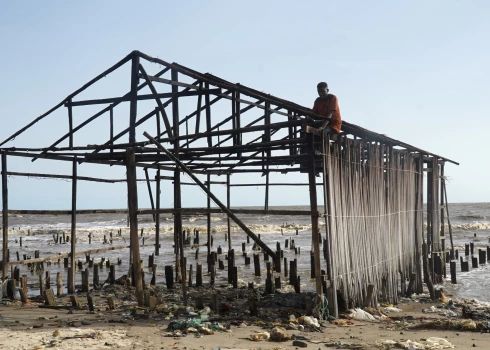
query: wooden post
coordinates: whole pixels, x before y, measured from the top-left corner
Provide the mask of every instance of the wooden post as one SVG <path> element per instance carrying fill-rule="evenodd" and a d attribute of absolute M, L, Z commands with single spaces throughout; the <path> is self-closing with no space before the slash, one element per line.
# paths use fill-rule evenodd
<path fill-rule="evenodd" d="M 145 175 L 146 179 L 149 196 L 151 207 L 154 211 L 155 209 L 155 205 L 152 191 L 149 177 L 147 168 L 144 168 Z M 152 214 L 154 223 L 156 221 L 156 217 L 155 214 Z"/>
<path fill-rule="evenodd" d="M 115 283 L 115 266 L 113 265 L 110 266 L 109 279 L 109 283 L 110 285 L 114 285 Z"/>
<path fill-rule="evenodd" d="M 93 286 L 94 290 L 99 289 L 99 284 L 100 286 L 99 279 L 99 267 L 96 263 L 93 267 Z"/>
<path fill-rule="evenodd" d="M 72 149 L 73 147 L 73 120 L 72 103 L 71 105 L 72 100 L 71 98 L 67 100 L 68 104 L 67 108 L 68 108 L 69 129 L 69 148 Z"/>
<path fill-rule="evenodd" d="M 266 170 L 266 176 L 265 193 L 265 199 L 264 210 L 268 210 L 269 206 L 269 172 L 270 171 Z"/>
<path fill-rule="evenodd" d="M 2 278 L 5 282 L 8 274 L 8 262 L 7 258 L 8 254 L 7 252 L 8 248 L 8 194 L 7 171 L 7 156 L 6 152 L 2 152 L 1 158 L 2 166 L 2 225 L 3 230 L 2 255 Z"/>
<path fill-rule="evenodd" d="M 135 154 L 134 148 L 128 148 L 126 151 L 127 186 L 128 188 L 128 200 L 130 224 L 130 234 L 132 242 L 131 251 L 133 257 L 132 272 L 132 276 L 135 282 L 136 294 L 138 301 L 138 305 L 142 306 L 144 304 L 143 295 L 143 288 L 141 274 L 141 265 L 138 236 L 138 227 L 137 216 L 138 204 L 136 175 Z"/>
<path fill-rule="evenodd" d="M 192 282 L 193 266 L 194 265 L 190 264 L 189 272 L 188 281 L 188 286 L 191 287 L 192 287 L 193 283 Z"/>
<path fill-rule="evenodd" d="M 92 295 L 91 297 L 90 293 L 87 293 L 87 301 L 89 309 L 89 312 L 93 312 L 95 311 L 93 301 Z"/>
<path fill-rule="evenodd" d="M 228 172 L 227 177 L 227 208 L 230 209 L 231 201 L 231 182 L 230 175 Z M 231 221 L 229 216 L 227 216 L 227 232 L 228 244 L 228 248 L 229 250 L 232 249 L 231 230 Z"/>
<path fill-rule="evenodd" d="M 314 265 L 316 273 L 316 298 L 315 302 L 317 310 L 321 307 L 322 301 L 322 283 L 321 270 L 320 253 L 318 229 L 318 210 L 316 186 L 316 174 L 314 154 L 314 149 L 313 134 L 309 133 L 306 135 L 307 143 L 307 163 L 309 183 L 310 199 L 310 208 L 312 213 L 311 217 L 312 223 L 312 238 L 314 258 Z M 314 315 L 318 317 L 323 315 Z"/>
<path fill-rule="evenodd" d="M 63 293 L 63 285 L 62 276 L 62 272 L 57 272 L 56 285 L 57 283 L 57 296 L 60 297 Z"/>
<path fill-rule="evenodd" d="M 160 214 L 158 211 L 155 215 L 155 255 L 159 257 L 160 241 Z M 160 169 L 157 170 L 156 181 L 156 206 L 157 212 L 160 208 L 160 190 L 161 192 L 160 185 Z"/>
<path fill-rule="evenodd" d="M 44 276 L 45 275 L 41 274 L 39 276 L 39 282 L 40 296 L 44 296 L 45 287 L 45 283 Z"/>
<path fill-rule="evenodd" d="M 257 254 L 255 254 L 253 255 L 254 259 L 254 264 L 255 276 L 259 277 L 261 276 L 260 261 L 260 256 Z"/>
<path fill-rule="evenodd" d="M 89 278 L 88 269 L 86 269 L 81 271 L 82 288 L 82 292 L 89 292 Z"/>
<path fill-rule="evenodd" d="M 456 261 L 450 261 L 450 267 L 451 283 L 455 284 L 457 283 L 456 276 Z"/>
<path fill-rule="evenodd" d="M 209 256 L 211 249 L 210 243 L 211 239 L 211 214 L 209 211 L 207 214 L 207 239 L 208 245 L 207 247 Z M 211 190 L 211 180 L 209 172 L 207 175 L 207 186 L 209 193 Z M 207 197 L 207 208 L 210 209 L 211 207 L 211 199 L 209 195 Z"/>
<path fill-rule="evenodd" d="M 69 288 L 68 293 L 72 295 L 75 291 L 75 263 L 76 241 L 76 223 L 77 185 L 77 159 L 75 155 L 73 162 L 72 173 L 72 194 L 71 231 L 71 235 L 70 239 L 71 243 L 71 251 L 70 260 L 71 270 L 69 270 L 69 277 L 68 275 L 69 282 L 68 284 Z"/>
<path fill-rule="evenodd" d="M 166 283 L 167 289 L 173 289 L 173 279 L 174 275 L 173 270 L 173 266 L 171 265 L 166 265 L 165 268 L 165 273 Z"/>
<path fill-rule="evenodd" d="M 196 287 L 201 287 L 202 285 L 202 264 L 198 263 L 197 262 L 196 273 Z"/>
<path fill-rule="evenodd" d="M 51 285 L 50 275 L 50 271 L 45 271 L 45 281 L 46 289 L 50 289 Z"/>
<path fill-rule="evenodd" d="M 140 58 L 136 52 L 132 53 L 131 77 L 130 100 L 130 112 L 129 135 L 129 143 L 136 143 L 136 130 L 135 132 L 136 127 L 137 109 L 137 100 L 139 77 L 139 66 Z"/>

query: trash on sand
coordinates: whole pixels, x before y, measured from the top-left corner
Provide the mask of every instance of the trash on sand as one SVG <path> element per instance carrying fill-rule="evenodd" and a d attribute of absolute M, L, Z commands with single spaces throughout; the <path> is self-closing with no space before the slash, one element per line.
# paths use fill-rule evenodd
<path fill-rule="evenodd" d="M 425 349 L 429 350 L 444 349 L 454 348 L 454 345 L 445 339 L 435 337 L 431 337 L 421 342 L 417 342 L 410 340 L 399 341 L 389 340 L 378 341 L 377 344 L 383 348 L 390 349 L 393 347 L 412 350 L 413 349 Z"/>
<path fill-rule="evenodd" d="M 354 324 L 352 321 L 344 319 L 337 319 L 330 322 L 338 326 L 342 326 L 344 327 L 349 326 L 353 326 Z"/>
<path fill-rule="evenodd" d="M 436 320 L 423 322 L 409 326 L 410 329 L 429 329 L 450 330 L 474 331 L 477 330 L 477 324 L 472 320 L 467 319 L 457 320 L 440 319 Z"/>
<path fill-rule="evenodd" d="M 270 336 L 270 340 L 273 341 L 277 341 L 279 342 L 291 340 L 291 336 L 284 328 L 280 327 L 274 327 L 271 331 Z"/>
<path fill-rule="evenodd" d="M 357 308 L 350 311 L 349 317 L 351 317 L 353 319 L 361 321 L 376 321 L 375 317 L 369 313 L 359 308 Z"/>
<path fill-rule="evenodd" d="M 258 333 L 250 335 L 251 340 L 255 341 L 268 340 L 270 339 L 270 333 L 268 332 L 260 332 L 262 333 Z"/>
<path fill-rule="evenodd" d="M 394 307 L 386 307 L 383 309 L 387 312 L 401 312 L 404 310 Z"/>
<path fill-rule="evenodd" d="M 302 316 L 298 318 L 298 322 L 301 324 L 308 325 L 312 325 L 316 327 L 320 327 L 320 326 L 317 319 L 315 317 L 307 316 Z"/>

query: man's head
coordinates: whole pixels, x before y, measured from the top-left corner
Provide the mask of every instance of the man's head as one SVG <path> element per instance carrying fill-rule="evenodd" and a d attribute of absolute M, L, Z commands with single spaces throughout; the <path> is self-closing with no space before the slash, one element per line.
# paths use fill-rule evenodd
<path fill-rule="evenodd" d="M 325 82 L 320 82 L 317 86 L 318 95 L 323 98 L 326 98 L 328 95 L 329 90 L 328 88 L 328 84 Z"/>

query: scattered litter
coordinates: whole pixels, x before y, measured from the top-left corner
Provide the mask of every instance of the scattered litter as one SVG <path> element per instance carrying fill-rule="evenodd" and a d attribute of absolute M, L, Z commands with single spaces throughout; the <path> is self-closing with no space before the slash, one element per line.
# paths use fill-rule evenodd
<path fill-rule="evenodd" d="M 350 311 L 349 316 L 350 317 L 353 319 L 361 321 L 376 321 L 375 317 L 369 313 L 359 308 L 357 308 Z"/>
<path fill-rule="evenodd" d="M 457 320 L 437 319 L 439 320 L 426 321 L 409 326 L 408 328 L 413 329 L 428 329 L 449 330 L 476 331 L 477 329 L 477 324 L 472 320 L 467 319 Z"/>
<path fill-rule="evenodd" d="M 330 322 L 333 324 L 339 326 L 345 327 L 349 326 L 353 326 L 354 324 L 355 323 L 349 320 L 343 319 L 337 319 Z"/>
<path fill-rule="evenodd" d="M 298 322 L 301 324 L 308 325 L 312 325 L 316 327 L 320 327 L 320 326 L 317 319 L 315 317 L 307 316 L 302 316 L 298 318 Z"/>
<path fill-rule="evenodd" d="M 255 341 L 268 340 L 270 339 L 270 333 L 268 332 L 260 332 L 262 333 L 258 333 L 250 335 L 251 340 Z"/>
<path fill-rule="evenodd" d="M 401 312 L 404 310 L 394 307 L 386 307 L 383 309 L 387 312 Z"/>
<path fill-rule="evenodd" d="M 421 342 L 417 342 L 410 340 L 398 341 L 390 340 L 386 340 L 378 341 L 377 345 L 383 349 L 390 349 L 394 347 L 411 350 L 418 349 L 425 349 L 429 350 L 444 349 L 454 348 L 454 345 L 445 339 L 435 337 L 431 337 Z"/>
<path fill-rule="evenodd" d="M 271 330 L 270 335 L 270 340 L 273 341 L 277 341 L 279 342 L 291 340 L 291 336 L 284 328 L 280 327 L 275 327 Z"/>

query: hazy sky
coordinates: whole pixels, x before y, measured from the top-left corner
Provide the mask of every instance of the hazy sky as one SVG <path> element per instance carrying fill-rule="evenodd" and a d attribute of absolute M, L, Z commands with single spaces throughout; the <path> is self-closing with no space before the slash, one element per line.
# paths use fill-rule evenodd
<path fill-rule="evenodd" d="M 488 150 L 490 102 L 488 97 L 490 76 L 490 2 L 486 1 L 250 1 L 244 2 L 222 1 L 88 1 L 2 2 L 0 9 L 0 72 L 2 83 L 0 87 L 0 140 L 6 137 L 59 102 L 76 89 L 135 49 L 170 62 L 176 62 L 202 72 L 209 72 L 230 81 L 238 82 L 306 106 L 311 106 L 316 96 L 316 83 L 327 80 L 332 93 L 338 96 L 343 119 L 421 148 L 460 162 L 461 166 L 447 165 L 449 202 L 490 202 L 490 189 L 486 181 L 490 168 L 483 153 Z M 55 208 L 70 208 L 70 183 L 64 181 L 9 178 L 10 207 L 14 209 Z M 126 185 L 104 185 L 80 183 L 79 208 L 126 207 Z M 63 111 L 35 127 L 32 132 L 10 143 L 6 146 L 48 146 L 67 131 L 67 118 Z M 70 174 L 71 165 L 47 160 L 33 163 L 25 159 L 9 159 L 9 170 L 16 171 Z M 119 96 L 129 90 L 129 74 L 108 78 L 83 98 Z M 308 204 L 307 188 L 284 189 L 271 188 L 271 205 Z M 263 188 L 232 191 L 232 205 L 263 205 Z M 124 178 L 124 168 L 80 165 L 80 175 Z M 206 202 L 200 190 L 186 187 L 183 192 L 185 206 L 202 206 Z M 75 137 L 75 143 L 88 144 L 84 138 L 104 133 L 108 138 L 107 119 Z M 162 206 L 172 206 L 171 186 L 165 183 L 162 194 Z M 306 174 L 277 177 L 278 181 L 307 182 Z M 149 206 L 145 184 L 139 187 L 141 207 Z M 127 126 L 127 108 L 118 112 L 118 118 Z M 84 113 L 75 115 L 75 124 L 83 121 Z M 219 185 L 216 192 L 223 197 L 224 187 Z M 144 129 L 138 129 L 139 140 Z M 86 115 L 96 110 L 87 108 Z"/>

